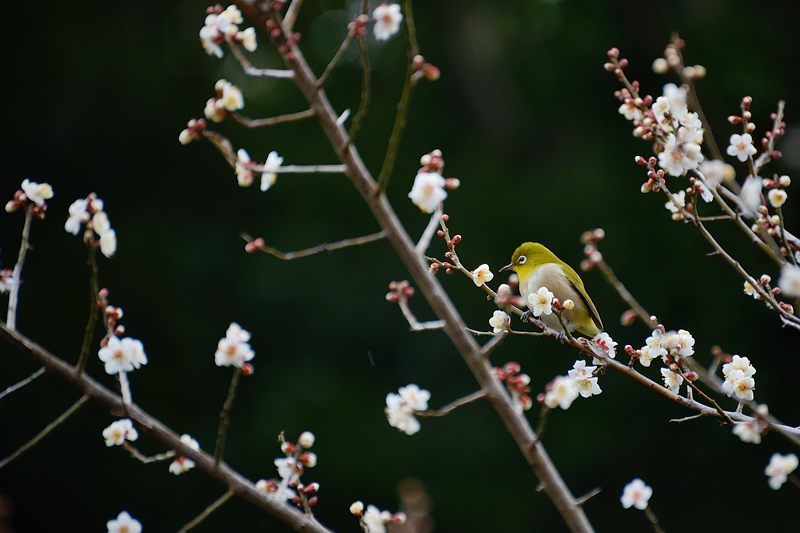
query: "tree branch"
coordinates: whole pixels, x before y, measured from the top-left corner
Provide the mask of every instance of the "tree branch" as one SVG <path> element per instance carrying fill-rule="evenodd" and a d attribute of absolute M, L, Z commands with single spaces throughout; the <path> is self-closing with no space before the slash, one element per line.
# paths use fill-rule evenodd
<path fill-rule="evenodd" d="M 310 118 L 314 116 L 313 110 L 305 110 L 298 112 L 285 114 L 271 117 L 256 119 L 252 119 L 235 112 L 231 113 L 231 116 L 238 122 L 249 128 L 253 128 L 269 126 Z"/>
<path fill-rule="evenodd" d="M 32 374 L 26 378 L 15 384 L 10 386 L 3 391 L 0 395 L 0 400 L 18 390 L 26 386 L 46 372 L 44 368 L 40 368 Z"/>
<path fill-rule="evenodd" d="M 33 216 L 33 205 L 31 204 L 25 207 L 24 222 L 21 237 L 21 241 L 17 261 L 13 270 L 12 275 L 7 314 L 7 324 L 10 329 L 16 329 L 16 321 L 19 293 L 22 281 L 22 272 L 27 254 L 30 247 L 30 233 Z"/>
<path fill-rule="evenodd" d="M 345 239 L 331 243 L 325 243 L 301 250 L 290 252 L 284 252 L 272 247 L 265 245 L 258 247 L 257 250 L 285 261 L 294 260 L 326 252 L 330 252 L 341 249 L 371 243 L 385 238 L 385 232 L 381 231 L 379 232 L 359 237 Z M 253 239 L 247 234 L 243 234 L 242 238 L 249 243 L 253 243 Z"/>
<path fill-rule="evenodd" d="M 177 434 L 136 405 L 124 406 L 120 397 L 95 381 L 17 332 L 11 330 L 4 324 L 0 323 L 0 341 L 13 350 L 30 358 L 47 369 L 49 373 L 69 383 L 83 392 L 90 400 L 105 405 L 113 411 L 124 411 L 137 425 L 166 447 L 195 461 L 199 469 L 229 488 L 234 494 L 252 503 L 295 529 L 322 533 L 330 531 L 315 520 L 288 506 L 274 501 L 261 492 L 248 480 L 225 464 L 215 465 L 213 457 L 199 450 L 195 450 L 183 443 Z"/>

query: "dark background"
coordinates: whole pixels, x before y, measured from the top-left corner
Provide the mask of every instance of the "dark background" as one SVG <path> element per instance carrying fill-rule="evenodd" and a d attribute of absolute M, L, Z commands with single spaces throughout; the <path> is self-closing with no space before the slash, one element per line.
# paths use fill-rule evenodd
<path fill-rule="evenodd" d="M 387 282 L 408 276 L 385 241 L 290 263 L 244 253 L 239 231 L 247 231 L 286 251 L 376 231 L 377 226 L 346 178 L 335 175 L 281 175 L 274 190 L 242 189 L 213 147 L 202 141 L 183 148 L 176 139 L 188 119 L 199 116 L 216 80 L 225 77 L 244 88 L 247 115 L 257 117 L 304 109 L 291 81 L 245 79 L 228 53 L 222 62 L 203 53 L 197 37 L 206 3 L 183 2 L 17 3 L 5 29 L 5 130 L 0 197 L 5 203 L 25 177 L 51 182 L 56 192 L 45 221 L 34 224 L 18 328 L 68 361 L 77 357 L 86 317 L 85 246 L 62 229 L 69 203 L 93 190 L 103 199 L 120 243 L 116 257 L 100 260 L 101 282 L 124 311 L 128 334 L 143 341 L 151 363 L 131 376 L 135 401 L 177 431 L 190 433 L 210 451 L 231 371 L 213 366 L 214 346 L 232 320 L 253 332 L 256 374 L 242 382 L 226 447 L 229 463 L 253 479 L 273 476 L 277 432 L 315 431 L 320 464 L 306 476 L 321 483 L 318 519 L 339 531 L 358 530 L 346 507 L 356 498 L 395 510 L 397 482 L 411 476 L 424 482 L 439 531 L 562 531 L 562 523 L 494 413 L 484 403 L 468 406 L 443 419 L 423 419 L 421 433 L 410 438 L 387 426 L 383 412 L 385 394 L 413 381 L 430 390 L 436 407 L 476 389 L 465 366 L 441 332 L 411 334 L 398 309 L 384 301 Z M 687 39 L 687 63 L 702 63 L 710 72 L 698 89 L 721 145 L 734 130 L 725 120 L 745 93 L 754 97 L 754 119 L 762 132 L 778 99 L 786 97 L 790 136 L 781 147 L 789 157 L 770 169 L 799 179 L 797 109 L 800 84 L 795 10 L 790 2 L 688 1 L 663 3 L 566 1 L 415 2 L 422 52 L 443 71 L 438 83 L 419 83 L 389 196 L 413 236 L 428 222 L 406 198 L 422 153 L 441 148 L 448 174 L 464 184 L 446 200 L 452 228 L 464 236 L 460 256 L 471 268 L 485 261 L 496 271 L 524 239 L 542 241 L 575 266 L 581 259 L 580 232 L 599 225 L 607 230 L 606 257 L 642 303 L 670 327 L 688 329 L 695 335 L 697 358 L 707 365 L 713 344 L 750 357 L 758 369 L 756 398 L 789 423 L 798 423 L 795 333 L 781 330 L 776 316 L 741 294 L 741 281 L 689 227 L 671 222 L 661 197 L 639 194 L 642 174 L 632 157 L 649 149 L 631 137 L 629 124 L 616 112 L 615 80 L 601 68 L 606 48 L 616 44 L 632 62 L 630 73 L 655 95 L 666 81 L 649 70 L 674 30 Z M 603 488 L 585 508 L 598 530 L 646 530 L 645 517 L 618 505 L 623 485 L 639 475 L 655 488 L 652 505 L 667 530 L 748 529 L 769 520 L 776 529 L 788 529 L 799 490 L 790 484 L 775 493 L 762 473 L 771 453 L 789 451 L 788 443 L 770 434 L 760 446 L 747 445 L 709 419 L 675 426 L 667 420 L 690 413 L 611 372 L 599 381 L 605 393 L 550 417 L 544 442 L 574 493 Z M 198 471 L 174 478 L 165 464 L 141 465 L 120 449 L 106 449 L 100 433 L 113 417 L 93 404 L 0 474 L 12 531 L 102 530 L 106 521 L 125 508 L 151 531 L 176 530 L 225 490 Z M 12 452 L 76 399 L 76 391 L 48 376 L 0 402 L 0 456 Z M 370 42 L 374 73 L 374 102 L 358 146 L 372 172 L 378 172 L 402 80 L 404 49 L 401 34 L 383 45 Z M 290 163 L 329 163 L 335 160 L 314 121 L 252 131 L 229 121 L 217 127 L 260 161 L 274 148 Z M 343 2 L 307 0 L 299 21 L 303 48 L 318 73 L 344 36 L 348 8 Z M 519 360 L 536 390 L 571 366 L 577 354 L 551 341 L 514 338 L 504 344 L 495 361 Z M 648 332 L 639 325 L 624 329 L 616 319 L 625 307 L 594 271 L 583 277 L 614 339 L 640 347 Z M 281 530 L 285 527 L 245 502 L 231 501 L 203 525 L 201 530 Z M 492 308 L 466 279 L 442 279 L 470 325 L 485 329 Z M 360 74 L 353 57 L 333 77 L 329 93 L 338 110 L 357 106 Z M 714 226 L 724 244 L 754 272 L 778 273 L 728 225 Z M 15 263 L 22 214 L 1 216 L 3 266 Z M 1 389 L 36 369 L 15 354 L 2 352 Z M 280 66 L 262 33 L 256 64 Z M 113 387 L 94 355 L 88 372 Z M 421 319 L 432 317 L 419 296 L 411 302 Z M 147 453 L 162 450 L 144 435 L 136 444 Z M 789 223 L 798 221 L 790 189 Z"/>

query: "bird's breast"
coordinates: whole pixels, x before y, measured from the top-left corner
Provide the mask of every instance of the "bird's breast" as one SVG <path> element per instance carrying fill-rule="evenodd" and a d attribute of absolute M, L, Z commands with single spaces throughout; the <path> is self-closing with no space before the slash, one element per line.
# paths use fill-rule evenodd
<path fill-rule="evenodd" d="M 527 302 L 528 295 L 535 292 L 541 287 L 545 287 L 561 300 L 568 298 L 574 292 L 560 265 L 553 263 L 546 263 L 536 268 L 530 275 L 527 281 L 521 279 L 520 288 L 520 292 L 525 302 Z"/>

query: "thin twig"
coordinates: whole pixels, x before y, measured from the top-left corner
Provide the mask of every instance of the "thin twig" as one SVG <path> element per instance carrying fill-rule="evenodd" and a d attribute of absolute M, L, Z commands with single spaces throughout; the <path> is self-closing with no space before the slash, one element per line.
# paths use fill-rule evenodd
<path fill-rule="evenodd" d="M 301 250 L 289 252 L 284 252 L 269 246 L 263 246 L 258 250 L 282 260 L 287 261 L 298 259 L 326 252 L 329 252 L 350 247 L 358 246 L 384 239 L 386 235 L 384 231 L 375 233 L 360 237 L 350 238 L 330 243 L 325 243 Z M 253 241 L 250 236 L 243 234 L 242 238 L 249 242 Z"/>
<path fill-rule="evenodd" d="M 441 203 L 434 212 L 431 217 L 428 224 L 416 245 L 415 249 L 419 254 L 424 256 L 439 225 L 439 219 L 441 218 L 443 211 Z"/>
<path fill-rule="evenodd" d="M 604 276 L 606 280 L 618 293 L 637 315 L 641 321 L 651 328 L 655 328 L 658 324 L 652 319 L 652 315 L 640 304 L 625 286 L 617 277 L 611 267 L 603 260 L 597 263 L 598 268 Z"/>
<path fill-rule="evenodd" d="M 497 333 L 490 331 L 483 331 L 477 330 L 470 328 L 466 328 L 468 332 L 474 335 L 479 336 L 502 336 L 505 332 L 512 335 L 531 336 L 545 336 L 545 333 L 538 331 L 528 331 L 508 329 L 503 332 Z"/>
<path fill-rule="evenodd" d="M 219 466 L 224 454 L 225 441 L 230 418 L 230 412 L 233 406 L 242 369 L 237 367 L 234 371 L 230 384 L 227 396 L 219 415 L 219 424 L 214 456 L 215 464 Z"/>
<path fill-rule="evenodd" d="M 145 464 L 164 461 L 174 458 L 176 453 L 173 449 L 166 452 L 149 456 L 142 454 L 138 449 L 128 442 L 123 442 L 123 446 L 131 455 L 134 458 Z"/>
<path fill-rule="evenodd" d="M 306 119 L 314 116 L 315 112 L 311 109 L 298 112 L 279 115 L 278 116 L 255 119 L 249 118 L 235 112 L 231 113 L 231 114 L 235 120 L 249 128 L 255 128 L 269 126 Z"/>
<path fill-rule="evenodd" d="M 502 342 L 506 337 L 508 333 L 508 330 L 492 336 L 494 337 L 481 347 L 481 354 L 483 357 L 488 359 L 493 352 Z"/>
<path fill-rule="evenodd" d="M 421 322 L 418 320 L 408 305 L 408 299 L 404 294 L 400 293 L 398 295 L 398 305 L 407 321 L 412 331 L 417 331 L 441 329 L 444 328 L 444 321 L 440 320 Z"/>
<path fill-rule="evenodd" d="M 655 533 L 666 533 L 661 527 L 655 514 L 649 506 L 644 509 L 644 513 L 646 517 L 651 524 Z"/>
<path fill-rule="evenodd" d="M 598 487 L 577 498 L 576 501 L 578 505 L 583 505 L 589 500 L 602 492 L 602 489 Z"/>
<path fill-rule="evenodd" d="M 354 38 L 354 33 L 349 30 L 337 51 L 326 67 L 324 71 L 317 81 L 317 87 L 320 88 L 324 87 L 329 78 L 338 64 L 344 56 L 352 43 Z"/>
<path fill-rule="evenodd" d="M 18 390 L 26 386 L 45 373 L 45 369 L 42 367 L 26 378 L 15 384 L 10 386 L 3 391 L 0 395 L 0 400 Z"/>
<path fill-rule="evenodd" d="M 233 492 L 229 490 L 211 504 L 198 515 L 179 530 L 179 533 L 183 533 L 194 528 L 206 519 L 215 511 L 221 507 L 225 503 L 234 496 Z"/>
<path fill-rule="evenodd" d="M 97 260 L 97 249 L 90 243 L 88 246 L 88 256 L 87 263 L 89 267 L 89 308 L 87 322 L 84 333 L 81 349 L 76 367 L 79 372 L 83 372 L 87 363 L 90 350 L 100 312 L 98 305 L 99 285 L 99 276 Z"/>
<path fill-rule="evenodd" d="M 688 416 L 680 418 L 672 419 L 669 420 L 670 422 L 675 423 L 682 423 L 698 419 L 706 415 L 702 414 L 704 413 L 699 413 L 697 414 Z"/>
<path fill-rule="evenodd" d="M 21 237 L 21 242 L 16 263 L 12 273 L 7 316 L 7 324 L 10 329 L 16 329 L 16 321 L 19 293 L 22 281 L 22 273 L 27 253 L 30 248 L 30 234 L 33 215 L 33 206 L 28 204 L 25 208 L 24 222 Z"/>
<path fill-rule="evenodd" d="M 485 391 L 479 390 L 454 401 L 439 409 L 435 410 L 418 411 L 413 414 L 423 417 L 440 417 L 448 415 L 454 410 L 462 406 L 469 404 L 486 397 Z"/>
<path fill-rule="evenodd" d="M 184 443 L 176 433 L 136 405 L 132 405 L 125 409 L 121 397 L 95 381 L 84 373 L 80 373 L 71 365 L 56 357 L 24 336 L 7 328 L 4 324 L 0 323 L 0 341 L 14 351 L 30 359 L 46 368 L 48 373 L 74 386 L 95 402 L 103 405 L 112 411 L 127 411 L 127 415 L 136 423 L 137 428 L 148 433 L 165 447 L 193 460 L 200 470 L 229 488 L 234 493 L 274 516 L 294 529 L 322 533 L 328 533 L 328 529 L 289 506 L 273 500 L 255 488 L 254 484 L 225 464 L 215 465 L 213 457 L 201 450 L 196 450 Z"/>
<path fill-rule="evenodd" d="M 733 421 L 719 405 L 714 399 L 709 396 L 692 381 L 687 378 L 682 369 L 678 365 L 678 374 L 684 379 L 688 385 L 692 389 L 705 399 L 706 401 L 712 405 L 722 419 L 729 425 L 733 425 Z"/>
<path fill-rule="evenodd" d="M 0 469 L 6 466 L 38 443 L 51 432 L 63 423 L 77 411 L 82 406 L 88 401 L 89 396 L 85 394 L 57 418 L 49 424 L 40 432 L 30 440 L 24 444 L 11 454 L 0 462 Z"/>
<path fill-rule="evenodd" d="M 292 1 L 287 10 L 284 19 L 284 25 L 288 30 L 292 30 L 296 21 L 300 9 L 303 3 L 303 0 L 292 0 Z"/>
<path fill-rule="evenodd" d="M 294 73 L 292 70 L 274 69 L 266 68 L 262 69 L 253 66 L 247 58 L 242 50 L 234 43 L 228 42 L 232 54 L 238 61 L 246 74 L 256 77 L 268 77 L 285 79 L 294 77 Z"/>
<path fill-rule="evenodd" d="M 350 142 L 354 142 L 359 132 L 363 121 L 367 115 L 369 107 L 371 94 L 371 69 L 367 49 L 366 39 L 359 36 L 358 41 L 360 52 L 360 62 L 362 70 L 362 81 L 359 105 L 358 109 L 353 119 L 349 132 Z"/>

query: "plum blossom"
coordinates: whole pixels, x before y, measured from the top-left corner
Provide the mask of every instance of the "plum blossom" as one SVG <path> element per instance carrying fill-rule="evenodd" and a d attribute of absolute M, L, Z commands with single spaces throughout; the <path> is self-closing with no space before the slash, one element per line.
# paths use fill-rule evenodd
<path fill-rule="evenodd" d="M 652 488 L 644 483 L 642 479 L 636 478 L 625 486 L 621 498 L 621 504 L 626 509 L 633 507 L 640 510 L 646 509 L 653 492 Z"/>
<path fill-rule="evenodd" d="M 128 337 L 121 339 L 112 335 L 108 340 L 107 344 L 99 350 L 98 355 L 100 359 L 105 365 L 105 370 L 108 374 L 113 375 L 122 372 L 130 372 L 144 365 L 148 362 L 142 343 L 138 340 Z"/>
<path fill-rule="evenodd" d="M 420 430 L 420 426 L 419 422 L 413 414 L 417 411 L 424 411 L 428 409 L 428 401 L 430 398 L 430 392 L 424 389 L 420 389 L 416 384 L 411 384 L 400 388 L 397 393 L 389 393 L 386 397 L 386 405 L 385 412 L 390 426 L 394 427 L 408 435 L 412 435 L 416 433 Z"/>
<path fill-rule="evenodd" d="M 676 193 L 672 194 L 672 199 L 668 200 L 664 205 L 665 208 L 675 215 L 680 213 L 681 209 L 685 207 L 685 191 L 681 190 Z"/>
<path fill-rule="evenodd" d="M 238 25 L 244 21 L 239 9 L 232 5 L 223 10 L 219 7 L 212 8 L 212 12 L 207 15 L 205 22 L 199 33 L 201 43 L 206 53 L 219 58 L 223 57 L 223 51 L 220 45 L 227 41 L 237 44 L 241 44 L 247 51 L 255 51 L 257 47 L 255 32 L 254 28 L 248 28 L 240 32 Z"/>
<path fill-rule="evenodd" d="M 397 513 L 393 514 L 388 511 L 382 511 L 373 505 L 368 505 L 365 513 L 364 510 L 364 503 L 357 501 L 350 505 L 350 512 L 359 518 L 363 530 L 367 533 L 387 533 L 387 524 L 404 524 L 407 516 L 403 513 Z"/>
<path fill-rule="evenodd" d="M 255 489 L 266 494 L 271 498 L 280 501 L 288 501 L 293 500 L 296 496 L 296 492 L 287 486 L 284 486 L 281 482 L 274 479 L 261 479 L 256 482 Z"/>
<path fill-rule="evenodd" d="M 585 398 L 589 398 L 593 395 L 599 395 L 602 391 L 598 384 L 598 378 L 592 374 L 597 368 L 594 366 L 586 366 L 586 361 L 582 360 L 576 360 L 571 371 L 569 370 L 568 375 L 574 382 L 580 395 Z"/>
<path fill-rule="evenodd" d="M 674 393 L 679 393 L 680 387 L 685 379 L 682 376 L 675 372 L 666 368 L 660 368 L 665 387 Z"/>
<path fill-rule="evenodd" d="M 237 160 L 235 164 L 235 172 L 239 186 L 244 187 L 250 186 L 253 183 L 254 175 L 251 165 L 251 160 L 247 151 L 243 149 L 239 149 L 237 152 Z"/>
<path fill-rule="evenodd" d="M 53 198 L 54 194 L 52 186 L 46 183 L 40 183 L 34 182 L 26 178 L 21 184 L 21 188 L 28 200 L 38 206 L 43 206 L 46 200 Z"/>
<path fill-rule="evenodd" d="M 494 275 L 487 264 L 482 264 L 472 272 L 472 278 L 475 285 L 479 287 L 489 282 L 493 279 Z"/>
<path fill-rule="evenodd" d="M 793 453 L 785 455 L 774 453 L 771 457 L 769 463 L 765 469 L 765 473 L 769 478 L 768 482 L 770 487 L 774 490 L 778 490 L 788 480 L 788 476 L 798 468 L 798 457 Z"/>
<path fill-rule="evenodd" d="M 552 314 L 552 305 L 554 294 L 547 289 L 547 287 L 540 287 L 536 292 L 529 294 L 527 303 L 533 314 L 537 317 L 544 315 L 548 315 Z"/>
<path fill-rule="evenodd" d="M 403 20 L 403 16 L 401 12 L 401 8 L 399 4 L 394 4 L 380 3 L 374 10 L 372 16 L 375 21 L 374 32 L 375 38 L 380 41 L 387 40 L 399 31 L 400 24 Z"/>
<path fill-rule="evenodd" d="M 250 333 L 240 327 L 237 323 L 233 322 L 228 328 L 225 337 L 219 340 L 215 356 L 215 364 L 220 367 L 225 366 L 233 366 L 241 369 L 247 361 L 253 360 L 254 352 L 249 344 L 250 337 Z"/>
<path fill-rule="evenodd" d="M 755 387 L 755 382 L 752 376 L 756 373 L 756 370 L 747 357 L 741 357 L 738 355 L 734 355 L 730 363 L 724 364 L 722 369 L 725 380 L 722 385 L 723 391 L 729 396 L 735 396 L 737 399 L 749 401 L 753 399 L 753 391 Z"/>
<path fill-rule="evenodd" d="M 117 517 L 116 519 L 109 520 L 107 523 L 107 533 L 140 533 L 142 530 L 142 526 L 140 522 L 132 517 L 127 511 L 122 511 Z"/>
<path fill-rule="evenodd" d="M 190 458 L 183 456 L 178 456 L 173 460 L 169 466 L 168 471 L 175 475 L 180 475 L 187 472 L 196 466 L 195 462 Z M 199 450 L 199 443 L 188 434 L 183 434 L 181 437 L 181 441 L 192 449 L 195 450 Z"/>
<path fill-rule="evenodd" d="M 565 410 L 570 407 L 579 394 L 578 388 L 573 379 L 567 376 L 557 376 L 548 386 L 547 392 L 545 393 L 544 402 L 547 407 L 551 408 L 559 407 Z"/>
<path fill-rule="evenodd" d="M 134 441 L 138 439 L 138 433 L 134 427 L 132 421 L 129 419 L 121 419 L 111 423 L 110 425 L 103 430 L 102 434 L 107 447 L 123 445 L 124 441 Z"/>
<path fill-rule="evenodd" d="M 495 310 L 492 316 L 489 320 L 489 324 L 493 329 L 493 333 L 499 333 L 505 331 L 509 328 L 511 320 L 510 316 L 506 312 L 499 310 Z"/>
<path fill-rule="evenodd" d="M 782 268 L 780 277 L 778 281 L 778 285 L 781 290 L 783 295 L 790 298 L 800 298 L 800 267 L 794 265 L 787 262 Z"/>
<path fill-rule="evenodd" d="M 421 172 L 416 175 L 414 183 L 411 190 L 408 195 L 412 202 L 424 212 L 429 214 L 434 212 L 447 196 L 445 185 L 446 181 L 440 174 L 432 172 Z"/>
<path fill-rule="evenodd" d="M 277 179 L 277 171 L 283 163 L 284 159 L 275 151 L 271 151 L 268 155 L 265 163 L 264 164 L 260 187 L 261 191 L 266 191 L 274 185 Z"/>
<path fill-rule="evenodd" d="M 773 189 L 768 192 L 768 198 L 771 205 L 776 209 L 781 207 L 785 203 L 788 198 L 788 195 L 785 190 L 779 189 Z"/>
<path fill-rule="evenodd" d="M 117 248 L 117 239 L 115 231 L 111 226 L 108 216 L 104 209 L 104 202 L 92 193 L 85 198 L 74 201 L 69 208 L 69 215 L 64 226 L 65 231 L 76 236 L 86 224 L 86 232 L 83 239 L 88 243 L 93 242 L 98 243 L 102 254 L 106 257 L 113 256 Z M 95 241 L 86 240 L 91 238 Z"/>
<path fill-rule="evenodd" d="M 673 176 L 678 176 L 683 175 L 686 171 L 694 169 L 698 167 L 703 158 L 701 151 L 700 145 L 688 139 L 682 138 L 689 133 L 682 135 L 680 130 L 679 135 L 669 134 L 663 147 L 663 151 L 659 153 L 658 157 L 660 166 L 669 174 Z M 684 130 L 685 133 L 690 130 Z"/>
<path fill-rule="evenodd" d="M 752 136 L 748 133 L 741 134 L 743 135 L 736 134 L 730 135 L 729 145 L 726 151 L 728 155 L 736 157 L 739 161 L 744 162 L 750 157 L 757 153 L 757 151 L 752 142 Z"/>
<path fill-rule="evenodd" d="M 735 172 L 732 166 L 721 160 L 705 160 L 700 165 L 699 169 L 705 179 L 706 184 L 710 187 L 715 187 L 723 182 L 732 180 L 735 176 Z"/>
<path fill-rule="evenodd" d="M 752 212 L 756 211 L 762 203 L 762 194 L 763 180 L 758 177 L 749 176 L 744 183 L 739 194 L 741 200 L 745 207 Z"/>
<path fill-rule="evenodd" d="M 766 425 L 758 416 L 754 416 L 750 420 L 743 422 L 738 422 L 734 424 L 733 430 L 733 434 L 739 437 L 743 442 L 757 444 L 761 443 L 761 434 Z M 759 415 L 764 416 L 768 414 L 768 409 L 767 405 L 763 404 L 756 407 L 756 413 Z"/>

